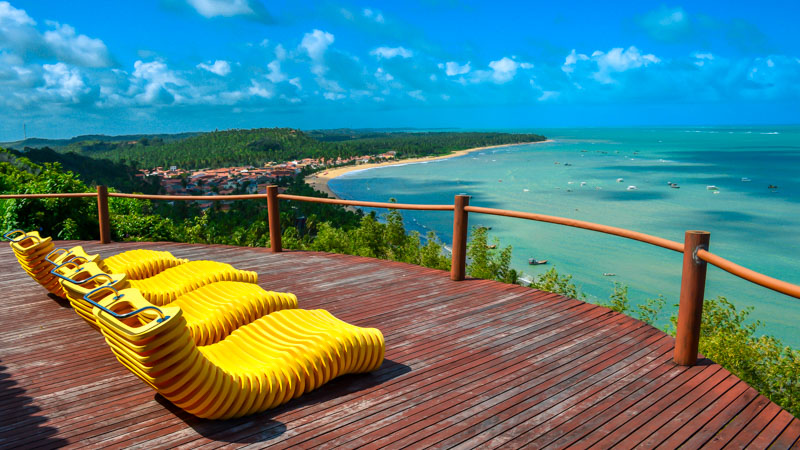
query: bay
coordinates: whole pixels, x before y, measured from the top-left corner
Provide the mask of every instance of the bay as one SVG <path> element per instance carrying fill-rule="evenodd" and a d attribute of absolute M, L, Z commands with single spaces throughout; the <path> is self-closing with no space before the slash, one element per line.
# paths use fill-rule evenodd
<path fill-rule="evenodd" d="M 431 162 L 391 166 L 351 172 L 330 181 L 329 186 L 340 198 L 377 201 L 393 198 L 402 203 L 452 204 L 455 194 L 471 194 L 471 205 L 531 212 L 578 219 L 629 229 L 683 242 L 685 230 L 705 230 L 711 233 L 710 251 L 746 267 L 789 282 L 800 283 L 800 126 L 760 126 L 756 127 L 691 127 L 503 130 L 546 134 L 553 142 L 491 149 Z M 490 226 L 490 237 L 498 239 L 501 246 L 512 245 L 512 266 L 533 277 L 555 266 L 560 274 L 571 274 L 590 301 L 607 300 L 615 282 L 627 285 L 632 302 L 637 305 L 660 294 L 667 298 L 668 309 L 661 323 L 676 310 L 680 286 L 681 254 L 623 238 L 556 225 L 472 213 L 469 218 L 470 226 Z M 765 331 L 800 349 L 800 301 L 750 283 L 710 266 L 705 298 L 724 295 L 739 308 L 753 306 L 752 318 L 763 321 Z M 406 228 L 424 234 L 432 230 L 448 245 L 452 238 L 452 213 L 403 211 Z M 548 266 L 528 266 L 529 257 L 549 260 Z"/>

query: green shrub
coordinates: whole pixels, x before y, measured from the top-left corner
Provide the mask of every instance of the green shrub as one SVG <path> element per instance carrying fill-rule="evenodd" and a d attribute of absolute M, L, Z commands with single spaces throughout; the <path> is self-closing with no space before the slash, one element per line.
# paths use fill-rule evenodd
<path fill-rule="evenodd" d="M 560 276 L 555 267 L 551 267 L 548 271 L 532 280 L 530 284 L 531 288 L 560 294 L 572 298 L 581 299 L 586 297 L 572 281 L 572 275 Z"/>

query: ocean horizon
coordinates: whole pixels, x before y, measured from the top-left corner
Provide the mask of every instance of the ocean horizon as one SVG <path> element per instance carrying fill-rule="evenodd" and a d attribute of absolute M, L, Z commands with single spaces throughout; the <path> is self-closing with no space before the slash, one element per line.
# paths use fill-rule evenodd
<path fill-rule="evenodd" d="M 800 238 L 800 125 L 752 126 L 684 126 L 612 128 L 567 128 L 516 130 L 543 134 L 554 142 L 490 149 L 447 159 L 374 168 L 350 172 L 329 182 L 329 186 L 340 198 L 382 202 L 394 197 L 400 203 L 450 204 L 457 193 L 471 194 L 471 205 L 548 214 L 625 228 L 681 242 L 686 230 L 700 229 L 711 232 L 710 251 L 758 272 L 799 285 Z M 555 266 L 560 274 L 569 274 L 591 302 L 606 301 L 617 282 L 628 286 L 632 306 L 662 294 L 668 302 L 659 324 L 664 325 L 678 302 L 682 254 L 618 237 L 550 224 L 470 213 L 469 226 L 491 226 L 490 239 L 498 239 L 500 246 L 512 245 L 512 266 L 531 278 Z M 774 335 L 795 348 L 800 348 L 800 337 L 793 328 L 800 322 L 798 300 L 752 284 L 710 265 L 705 298 L 725 296 L 739 308 L 754 307 L 750 319 L 763 321 L 762 333 Z M 449 247 L 452 236 L 452 214 L 440 212 L 402 211 L 406 229 L 424 234 L 432 230 Z M 526 261 L 531 257 L 550 261 L 545 266 L 529 266 Z"/>

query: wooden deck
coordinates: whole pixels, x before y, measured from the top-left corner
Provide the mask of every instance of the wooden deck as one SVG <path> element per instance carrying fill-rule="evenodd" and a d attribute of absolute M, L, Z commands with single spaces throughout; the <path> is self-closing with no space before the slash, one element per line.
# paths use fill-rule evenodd
<path fill-rule="evenodd" d="M 117 363 L 101 336 L 23 273 L 6 244 L 0 251 L 1 318 L 0 329 L 0 447 L 103 447 L 114 446 L 210 448 L 224 445 L 289 448 L 356 447 L 561 448 L 569 446 L 600 448 L 734 446 L 787 448 L 799 445 L 800 422 L 719 366 L 706 360 L 689 369 L 671 362 L 674 340 L 658 330 L 607 309 L 549 293 L 484 280 L 450 281 L 447 273 L 403 264 L 357 257 L 303 252 L 272 254 L 264 249 L 160 243 L 130 243 L 105 245 L 89 242 L 84 247 L 107 256 L 132 248 L 166 249 L 183 258 L 220 260 L 259 273 L 259 284 L 268 289 L 296 293 L 303 308 L 325 308 L 349 323 L 380 328 L 386 337 L 386 362 L 373 374 L 342 377 L 280 408 L 237 420 L 210 421 L 194 418 L 168 403 Z"/>

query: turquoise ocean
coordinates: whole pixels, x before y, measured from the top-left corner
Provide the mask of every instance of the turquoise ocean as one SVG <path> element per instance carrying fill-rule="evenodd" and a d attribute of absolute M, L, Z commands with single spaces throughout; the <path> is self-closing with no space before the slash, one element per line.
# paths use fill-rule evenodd
<path fill-rule="evenodd" d="M 329 186 L 341 198 L 383 202 L 393 197 L 401 203 L 452 204 L 455 194 L 471 194 L 471 205 L 555 215 L 625 228 L 683 242 L 685 230 L 705 230 L 711 233 L 710 251 L 746 267 L 800 285 L 800 126 L 760 126 L 756 127 L 699 127 L 506 130 L 544 134 L 554 142 L 496 148 L 448 159 L 354 171 L 330 181 Z M 469 218 L 470 226 L 491 226 L 490 237 L 513 247 L 513 267 L 531 277 L 554 267 L 562 274 L 570 274 L 590 301 L 607 300 L 615 281 L 627 285 L 633 305 L 662 294 L 669 304 L 661 324 L 676 310 L 680 286 L 682 254 L 621 238 L 563 226 L 472 213 Z M 706 298 L 724 295 L 738 307 L 755 307 L 750 317 L 764 322 L 763 330 L 800 349 L 800 301 L 745 281 L 709 265 Z M 406 227 L 424 234 L 431 230 L 449 247 L 452 237 L 452 212 L 402 211 Z M 528 266 L 529 257 L 549 260 L 546 266 Z"/>

